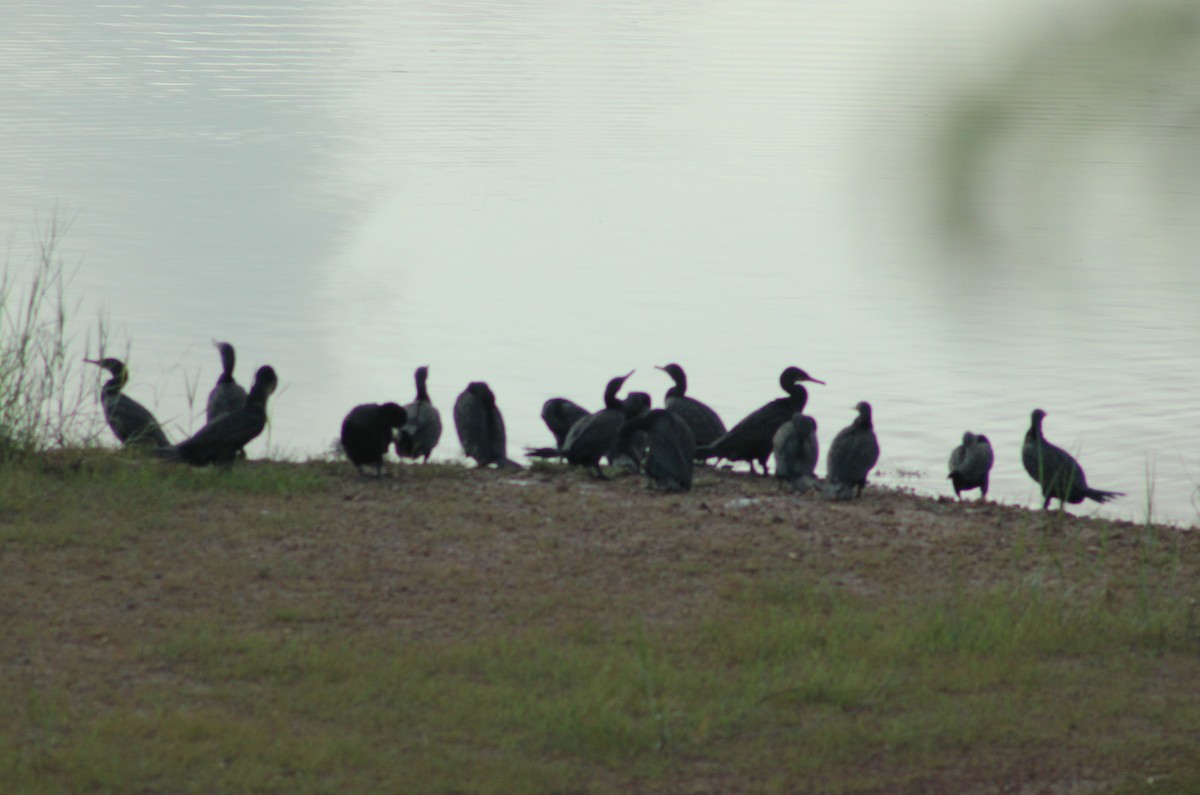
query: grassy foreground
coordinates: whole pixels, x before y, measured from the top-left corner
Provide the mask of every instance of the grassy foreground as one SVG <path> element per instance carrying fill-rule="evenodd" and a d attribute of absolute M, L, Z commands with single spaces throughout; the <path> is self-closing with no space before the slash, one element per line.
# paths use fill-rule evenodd
<path fill-rule="evenodd" d="M 547 466 L 517 475 L 445 465 L 403 466 L 379 482 L 357 476 L 348 465 L 249 462 L 228 473 L 170 467 L 126 453 L 78 451 L 41 456 L 0 469 L 0 792 L 571 793 L 639 792 L 1200 793 L 1200 590 L 1195 532 L 940 500 L 871 489 L 855 504 L 833 504 L 778 493 L 773 483 L 729 473 L 702 472 L 689 496 L 650 495 L 635 477 L 595 484 L 578 472 Z"/>

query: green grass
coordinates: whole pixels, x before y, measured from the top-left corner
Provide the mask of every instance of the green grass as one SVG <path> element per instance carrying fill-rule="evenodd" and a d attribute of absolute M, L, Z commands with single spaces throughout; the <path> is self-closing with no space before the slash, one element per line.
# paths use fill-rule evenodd
<path fill-rule="evenodd" d="M 171 466 L 133 454 L 81 450 L 5 468 L 0 488 L 0 776 L 3 792 L 403 792 L 540 793 L 653 791 L 926 792 L 926 782 L 949 781 L 964 792 L 1000 781 L 1094 782 L 1099 793 L 1186 792 L 1200 790 L 1200 618 L 1185 540 L 1159 528 L 1016 517 L 1002 542 L 993 529 L 946 542 L 944 571 L 913 587 L 911 553 L 887 543 L 844 548 L 840 558 L 817 556 L 811 568 L 767 566 L 805 539 L 772 519 L 797 502 L 780 497 L 751 532 L 763 555 L 740 544 L 696 561 L 687 550 L 699 531 L 680 505 L 627 490 L 640 509 L 549 487 L 513 489 L 498 478 L 457 467 L 409 467 L 383 482 L 347 475 L 345 466 L 241 462 L 228 473 Z M 646 565 L 652 576 L 590 579 L 593 568 Z M 878 575 L 878 588 L 856 589 L 838 584 L 848 570 Z M 714 545 L 756 515 L 744 511 L 704 544 Z M 971 568 L 990 542 L 987 582 Z M 685 597 L 695 600 L 668 611 L 664 602 Z"/>
<path fill-rule="evenodd" d="M 659 780 L 690 760 L 707 759 L 749 773 L 769 768 L 782 782 L 808 780 L 832 787 L 866 754 L 906 767 L 938 767 L 982 747 L 1021 755 L 1046 742 L 1098 747 L 1128 760 L 1158 754 L 1164 738 L 1155 725 L 1186 735 L 1200 733 L 1200 706 L 1187 694 L 1147 692 L 1163 656 L 1182 656 L 1195 676 L 1200 639 L 1184 605 L 1158 604 L 1148 617 L 1135 605 L 1117 609 L 1037 591 L 993 592 L 904 606 L 883 606 L 830 592 L 797 590 L 794 599 L 779 599 L 779 583 L 764 583 L 714 615 L 662 632 L 631 618 L 597 634 L 534 626 L 487 638 L 409 642 L 387 633 L 337 632 L 323 616 L 311 627 L 278 615 L 261 629 L 231 628 L 207 618 L 147 635 L 129 662 L 139 681 L 111 683 L 86 706 L 63 690 L 15 692 L 9 681 L 0 700 L 0 769 L 17 792 L 50 792 L 76 786 L 98 791 L 138 791 L 187 782 L 185 791 L 396 791 L 547 792 L 602 771 L 634 783 Z M 1120 725 L 1140 727 L 1120 742 L 1105 746 Z"/>

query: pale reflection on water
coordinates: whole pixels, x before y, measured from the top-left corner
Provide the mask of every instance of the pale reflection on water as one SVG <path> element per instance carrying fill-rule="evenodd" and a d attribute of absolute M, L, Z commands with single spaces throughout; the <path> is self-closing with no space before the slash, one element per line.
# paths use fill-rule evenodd
<path fill-rule="evenodd" d="M 1018 463 L 1030 409 L 1045 408 L 1047 437 L 1078 454 L 1095 486 L 1129 492 L 1105 513 L 1144 519 L 1149 481 L 1156 516 L 1190 524 L 1200 468 L 1200 431 L 1195 420 L 1200 183 L 1196 12 L 1118 3 L 877 3 L 592 5 L 435 3 L 327 8 L 284 2 L 263 6 L 16 6 L 1 55 L 1 219 L 18 245 L 56 203 L 75 216 L 66 251 L 82 262 L 77 282 L 87 317 L 101 307 L 133 343 L 134 391 L 185 430 L 184 376 L 216 379 L 215 336 L 238 345 L 242 380 L 267 361 L 281 373 L 270 443 L 284 453 L 324 452 L 346 410 L 363 400 L 412 399 L 412 369 L 430 364 L 432 397 L 446 411 L 468 380 L 489 380 L 503 408 L 514 448 L 550 440 L 537 415 L 544 398 L 561 394 L 596 409 L 607 378 L 638 368 L 628 387 L 661 396 L 670 381 L 652 366 L 677 360 L 688 370 L 692 391 L 731 422 L 777 394 L 778 371 L 794 363 L 829 382 L 811 389 L 810 409 L 827 444 L 861 398 L 872 401 L 883 449 L 879 480 L 946 494 L 945 459 L 965 428 L 989 434 L 997 450 L 994 496 L 1031 504 L 1035 490 Z M 440 452 L 460 454 L 450 429 Z"/>

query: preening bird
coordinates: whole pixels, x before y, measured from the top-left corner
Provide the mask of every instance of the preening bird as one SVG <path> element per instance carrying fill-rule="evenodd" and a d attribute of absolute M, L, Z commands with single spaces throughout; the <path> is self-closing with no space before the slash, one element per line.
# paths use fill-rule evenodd
<path fill-rule="evenodd" d="M 817 483 L 815 471 L 819 458 L 819 446 L 817 436 L 817 424 L 815 419 L 801 413 L 795 413 L 791 420 L 782 424 L 776 432 L 773 439 L 773 450 L 775 461 L 775 475 L 782 487 L 785 483 L 798 493 L 803 493 L 812 487 Z"/>
<path fill-rule="evenodd" d="M 423 457 L 423 461 L 427 463 L 432 452 L 438 444 L 442 431 L 440 413 L 430 400 L 426 385 L 429 370 L 428 366 L 422 366 L 415 369 L 416 398 L 404 407 L 408 418 L 404 426 L 396 433 L 395 448 L 398 456 L 414 459 Z"/>
<path fill-rule="evenodd" d="M 223 415 L 206 425 L 190 438 L 162 452 L 165 458 L 182 460 L 197 467 L 212 464 L 231 465 L 238 451 L 260 435 L 265 428 L 267 400 L 277 387 L 278 381 L 276 373 L 270 365 L 259 367 L 244 407 Z"/>
<path fill-rule="evenodd" d="M 692 432 L 696 445 L 708 445 L 727 432 L 725 426 L 717 413 L 706 404 L 686 394 L 687 388 L 687 380 L 686 373 L 680 365 L 673 363 L 655 368 L 666 372 L 673 380 L 675 385 L 667 390 L 664 401 L 665 410 L 673 412 L 686 422 Z"/>
<path fill-rule="evenodd" d="M 153 449 L 169 447 L 170 442 L 153 414 L 141 404 L 126 395 L 122 391 L 129 378 L 128 368 L 121 360 L 111 357 L 98 360 L 87 359 L 83 361 L 99 366 L 109 372 L 112 377 L 100 387 L 101 404 L 108 425 L 123 446 L 134 444 Z"/>
<path fill-rule="evenodd" d="M 802 413 L 807 403 L 808 393 L 802 382 L 825 383 L 808 375 L 803 369 L 788 366 L 780 375 L 779 384 L 788 396 L 774 400 L 751 413 L 724 434 L 708 445 L 698 447 L 697 455 L 703 459 L 714 458 L 748 462 L 753 473 L 755 460 L 761 467 L 764 475 L 768 474 L 767 461 L 772 454 L 774 434 L 782 424 L 788 421 L 797 413 Z"/>
<path fill-rule="evenodd" d="M 567 435 L 575 422 L 589 415 L 589 411 L 568 399 L 559 397 L 549 399 L 544 402 L 541 413 L 542 419 L 555 438 L 555 446 L 557 450 L 561 451 Z"/>
<path fill-rule="evenodd" d="M 456 400 L 453 411 L 456 430 L 465 454 L 476 461 L 479 468 L 493 464 L 502 467 L 522 468 L 506 456 L 506 435 L 504 421 L 492 391 L 486 382 L 476 381 L 469 384 Z"/>
<path fill-rule="evenodd" d="M 961 499 L 961 492 L 981 488 L 981 498 L 986 500 L 989 484 L 989 477 L 994 461 L 994 454 L 988 438 L 984 435 L 968 431 L 963 434 L 962 443 L 951 452 L 949 460 L 949 474 L 956 496 Z"/>
<path fill-rule="evenodd" d="M 1043 509 L 1047 509 L 1052 498 L 1060 499 L 1060 508 L 1066 503 L 1079 504 L 1086 498 L 1101 503 L 1125 495 L 1121 492 L 1098 490 L 1088 486 L 1084 471 L 1075 458 L 1065 451 L 1045 440 L 1042 431 L 1042 422 L 1047 413 L 1040 409 L 1035 409 L 1031 415 L 1031 425 L 1025 437 L 1022 449 L 1022 462 L 1028 474 L 1040 485 L 1044 499 Z"/>
<path fill-rule="evenodd" d="M 222 372 L 208 397 L 206 408 L 206 421 L 210 422 L 222 415 L 243 407 L 247 396 L 246 390 L 234 379 L 233 372 L 235 365 L 235 349 L 230 343 L 214 341 L 214 346 L 218 349 L 222 362 Z"/>
<path fill-rule="evenodd" d="M 830 447 L 827 458 L 827 481 L 825 495 L 829 499 L 844 500 L 860 495 L 867 481 L 867 475 L 877 462 L 880 452 L 872 420 L 872 409 L 869 403 L 862 401 L 857 404 L 858 417 L 850 425 L 839 432 Z"/>
<path fill-rule="evenodd" d="M 618 437 L 618 447 L 623 448 L 637 444 L 634 440 L 640 434 L 644 434 L 646 452 L 641 466 L 650 487 L 668 492 L 687 491 L 692 487 L 695 452 L 694 437 L 690 427 L 681 416 L 668 410 L 654 409 L 629 417 L 621 426 Z"/>
<path fill-rule="evenodd" d="M 620 428 L 626 417 L 625 404 L 617 396 L 625 381 L 632 375 L 632 371 L 626 375 L 610 379 L 606 386 L 604 394 L 604 408 L 579 420 L 572 425 L 560 449 L 550 448 L 529 449 L 526 454 L 532 457 L 551 458 L 562 456 L 569 464 L 587 467 L 598 478 L 606 478 L 599 465 L 603 457 L 613 457 Z"/>
<path fill-rule="evenodd" d="M 340 437 L 346 456 L 361 473 L 363 466 L 374 466 L 377 478 L 382 475 L 384 457 L 393 441 L 395 430 L 403 426 L 407 419 L 407 410 L 393 402 L 381 404 L 368 403 L 355 406 L 345 417 L 342 423 Z"/>

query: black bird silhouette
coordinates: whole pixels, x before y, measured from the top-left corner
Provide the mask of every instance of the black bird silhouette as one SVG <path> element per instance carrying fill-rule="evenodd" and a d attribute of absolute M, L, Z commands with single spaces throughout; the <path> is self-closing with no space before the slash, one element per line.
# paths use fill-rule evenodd
<path fill-rule="evenodd" d="M 686 373 L 680 365 L 673 363 L 655 367 L 667 373 L 674 381 L 674 386 L 667 390 L 664 401 L 665 408 L 681 417 L 691 429 L 696 445 L 708 445 L 727 432 L 725 426 L 717 413 L 706 404 L 687 395 L 687 380 Z"/>
<path fill-rule="evenodd" d="M 492 391 L 486 382 L 476 381 L 469 384 L 456 400 L 453 413 L 456 429 L 465 454 L 476 461 L 479 468 L 494 464 L 500 467 L 523 468 L 518 464 L 508 459 L 506 453 L 506 435 L 504 421 Z"/>
<path fill-rule="evenodd" d="M 526 454 L 531 457 L 550 458 L 562 456 L 569 464 L 588 467 L 595 476 L 603 479 L 606 477 L 600 467 L 600 460 L 607 456 L 611 461 L 614 456 L 620 427 L 626 418 L 625 405 L 616 395 L 633 372 L 609 380 L 604 393 L 604 408 L 579 420 L 572 425 L 560 449 L 554 448 L 529 449 Z"/>
<path fill-rule="evenodd" d="M 141 404 L 126 395 L 122 391 L 129 378 L 128 369 L 121 360 L 109 357 L 98 360 L 87 359 L 83 361 L 99 366 L 109 372 L 112 376 L 101 388 L 101 404 L 108 425 L 123 446 L 135 444 L 150 448 L 170 447 L 170 442 L 153 414 Z"/>
<path fill-rule="evenodd" d="M 589 411 L 568 399 L 559 397 L 546 400 L 542 408 L 541 417 L 555 438 L 555 445 L 557 450 L 561 451 L 566 437 L 574 423 L 589 415 Z"/>
<path fill-rule="evenodd" d="M 981 499 L 986 500 L 989 486 L 989 477 L 994 461 L 994 454 L 988 438 L 984 435 L 967 431 L 963 433 L 962 443 L 951 452 L 949 460 L 949 474 L 956 496 L 961 500 L 961 492 L 981 488 Z"/>
<path fill-rule="evenodd" d="M 440 412 L 432 403 L 427 392 L 428 366 L 422 366 L 415 369 L 416 398 L 404 407 L 408 418 L 405 424 L 396 435 L 395 445 L 397 456 L 415 459 L 422 457 L 426 464 L 432 452 L 438 444 L 442 431 Z"/>
<path fill-rule="evenodd" d="M 381 404 L 368 403 L 355 406 L 345 417 L 342 423 L 340 436 L 343 449 L 351 462 L 361 473 L 363 466 L 375 466 L 377 477 L 381 477 L 384 457 L 392 443 L 394 431 L 403 426 L 407 419 L 407 410 L 393 402 Z"/>
<path fill-rule="evenodd" d="M 789 397 L 776 399 L 753 412 L 720 437 L 708 445 L 698 447 L 697 455 L 703 459 L 716 458 L 748 462 L 753 473 L 755 460 L 760 464 L 764 475 L 768 474 L 767 461 L 773 450 L 774 434 L 783 423 L 787 422 L 797 413 L 803 412 L 809 395 L 801 382 L 826 383 L 809 375 L 798 367 L 788 367 L 780 374 L 779 384 Z"/>
<path fill-rule="evenodd" d="M 775 461 L 775 475 L 779 480 L 781 489 L 786 482 L 796 493 L 803 493 L 814 486 L 817 481 L 815 471 L 819 458 L 819 445 L 817 435 L 817 424 L 815 419 L 801 413 L 795 413 L 791 420 L 781 425 L 773 437 L 773 449 Z"/>
<path fill-rule="evenodd" d="M 1052 498 L 1060 499 L 1060 508 L 1067 502 L 1078 504 L 1086 498 L 1103 503 L 1125 494 L 1121 492 L 1099 490 L 1088 487 L 1083 469 L 1075 458 L 1065 451 L 1045 440 L 1042 431 L 1042 422 L 1047 413 L 1036 408 L 1031 415 L 1031 425 L 1025 437 L 1022 449 L 1022 462 L 1027 472 L 1041 487 L 1044 498 L 1043 509 L 1047 509 Z"/>
<path fill-rule="evenodd" d="M 277 374 L 270 365 L 259 367 L 247 398 L 246 404 L 241 408 L 228 413 L 207 424 L 191 437 L 161 452 L 166 458 L 181 460 L 195 466 L 202 466 L 211 464 L 232 465 L 237 452 L 262 433 L 266 423 L 266 403 L 278 384 Z"/>
<path fill-rule="evenodd" d="M 634 440 L 640 434 L 644 434 L 646 451 L 642 466 L 650 487 L 667 492 L 688 491 L 692 487 L 695 452 L 695 441 L 690 427 L 681 416 L 669 410 L 655 409 L 628 418 L 621 426 L 618 437 L 618 447 L 622 449 L 640 444 Z"/>
<path fill-rule="evenodd" d="M 222 360 L 222 372 L 208 397 L 206 408 L 206 421 L 211 422 L 218 417 L 244 406 L 247 394 L 245 389 L 235 381 L 233 374 L 235 363 L 235 349 L 230 343 L 214 341 Z"/>
<path fill-rule="evenodd" d="M 620 425 L 613 449 L 608 455 L 610 465 L 634 472 L 641 471 L 649 440 L 646 431 L 636 430 L 623 440 L 620 434 Z M 645 392 L 629 392 L 621 402 L 621 410 L 624 418 L 621 425 L 628 421 L 642 416 L 651 411 L 652 403 L 651 396 Z"/>
<path fill-rule="evenodd" d="M 827 458 L 827 481 L 825 497 L 842 501 L 860 495 L 867 481 L 867 475 L 877 462 L 880 450 L 873 426 L 871 405 L 863 400 L 854 407 L 859 413 L 853 423 L 839 432 L 830 447 Z"/>

